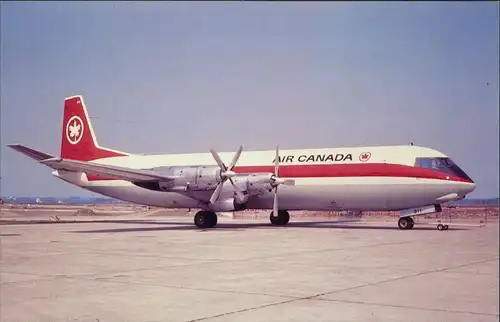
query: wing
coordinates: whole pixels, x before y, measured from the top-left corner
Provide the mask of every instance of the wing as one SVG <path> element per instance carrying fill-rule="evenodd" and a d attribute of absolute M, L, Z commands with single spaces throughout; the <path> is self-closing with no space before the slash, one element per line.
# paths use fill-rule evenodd
<path fill-rule="evenodd" d="M 54 156 L 28 147 L 20 144 L 9 144 L 8 146 L 16 151 L 21 153 L 37 161 L 45 160 L 46 159 L 53 158 Z"/>
<path fill-rule="evenodd" d="M 134 169 L 125 167 L 106 165 L 90 162 L 78 161 L 69 159 L 57 158 L 51 158 L 39 161 L 39 162 L 52 168 L 58 170 L 63 170 L 77 172 L 85 172 L 85 174 L 114 179 L 135 182 L 166 181 L 174 179 L 170 177 L 163 176 L 151 170 L 143 169 Z"/>

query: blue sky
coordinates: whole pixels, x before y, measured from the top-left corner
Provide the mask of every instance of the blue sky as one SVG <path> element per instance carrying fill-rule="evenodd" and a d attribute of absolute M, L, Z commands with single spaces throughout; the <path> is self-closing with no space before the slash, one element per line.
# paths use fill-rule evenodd
<path fill-rule="evenodd" d="M 259 2 L 148 2 L 1 2 L 1 170 L 3 195 L 91 195 L 85 191 L 53 178 L 48 169 L 6 147 L 10 143 L 23 143 L 55 154 L 59 153 L 63 98 L 75 94 L 84 94 L 100 145 L 136 153 L 174 153 L 207 151 L 213 147 L 220 151 L 235 151 L 241 143 L 247 149 L 273 149 L 278 142 L 282 148 L 406 144 L 410 141 L 442 151 L 462 167 L 479 185 L 472 197 L 498 197 L 499 183 L 499 120 L 498 5 L 494 2 L 337 3 L 333 2 L 289 3 Z"/>

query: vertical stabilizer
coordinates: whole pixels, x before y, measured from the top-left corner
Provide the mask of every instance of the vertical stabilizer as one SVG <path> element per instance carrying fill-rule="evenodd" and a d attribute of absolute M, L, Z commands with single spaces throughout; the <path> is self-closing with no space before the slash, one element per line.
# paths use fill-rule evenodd
<path fill-rule="evenodd" d="M 64 106 L 64 112 L 62 128 L 61 157 L 81 161 L 88 161 L 109 157 L 126 156 L 130 154 L 105 148 L 99 146 L 84 102 L 83 96 L 79 95 L 66 98 Z"/>

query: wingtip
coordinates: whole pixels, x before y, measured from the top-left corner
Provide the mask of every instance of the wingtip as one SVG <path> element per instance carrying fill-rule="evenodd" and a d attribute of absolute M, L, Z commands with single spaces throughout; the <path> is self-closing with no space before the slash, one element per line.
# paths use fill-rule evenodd
<path fill-rule="evenodd" d="M 15 143 L 13 144 L 7 144 L 6 146 L 14 150 L 18 151 L 24 148 L 26 148 L 30 149 L 29 147 L 23 144 Z"/>

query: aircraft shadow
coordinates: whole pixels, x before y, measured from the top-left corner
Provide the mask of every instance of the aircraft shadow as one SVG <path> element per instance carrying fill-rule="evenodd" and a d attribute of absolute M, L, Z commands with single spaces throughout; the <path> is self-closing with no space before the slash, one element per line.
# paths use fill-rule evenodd
<path fill-rule="evenodd" d="M 175 222 L 171 221 L 165 222 L 160 221 L 144 220 L 136 219 L 138 220 L 124 220 L 126 219 L 118 220 L 109 220 L 105 219 L 103 220 L 60 220 L 56 221 L 42 220 L 0 220 L 0 225 L 32 225 L 55 224 L 90 224 L 101 223 L 135 224 L 158 224 L 179 225 L 183 225 L 187 222 Z"/>
<path fill-rule="evenodd" d="M 277 229 L 296 228 L 330 229 L 344 229 L 367 230 L 401 230 L 396 226 L 366 225 L 351 221 L 338 221 L 334 222 L 330 221 L 324 221 L 320 222 L 316 221 L 314 222 L 291 222 L 285 227 L 274 226 L 269 223 L 219 223 L 215 228 L 205 229 L 200 229 L 192 224 L 187 225 L 185 222 L 180 223 L 166 222 L 154 222 L 154 224 L 161 225 L 176 226 L 170 227 L 144 227 L 122 228 L 107 229 L 89 230 L 71 231 L 73 233 L 115 233 L 159 231 L 166 231 L 189 230 L 203 232 L 212 232 L 233 230 L 260 229 Z M 432 225 L 428 227 L 419 227 L 415 226 L 413 230 L 437 230 L 435 226 Z M 455 230 L 466 230 L 468 228 L 450 227 L 448 231 Z M 135 224 L 149 224 L 153 222 L 135 222 Z M 353 225 L 346 225 L 347 222 Z"/>

